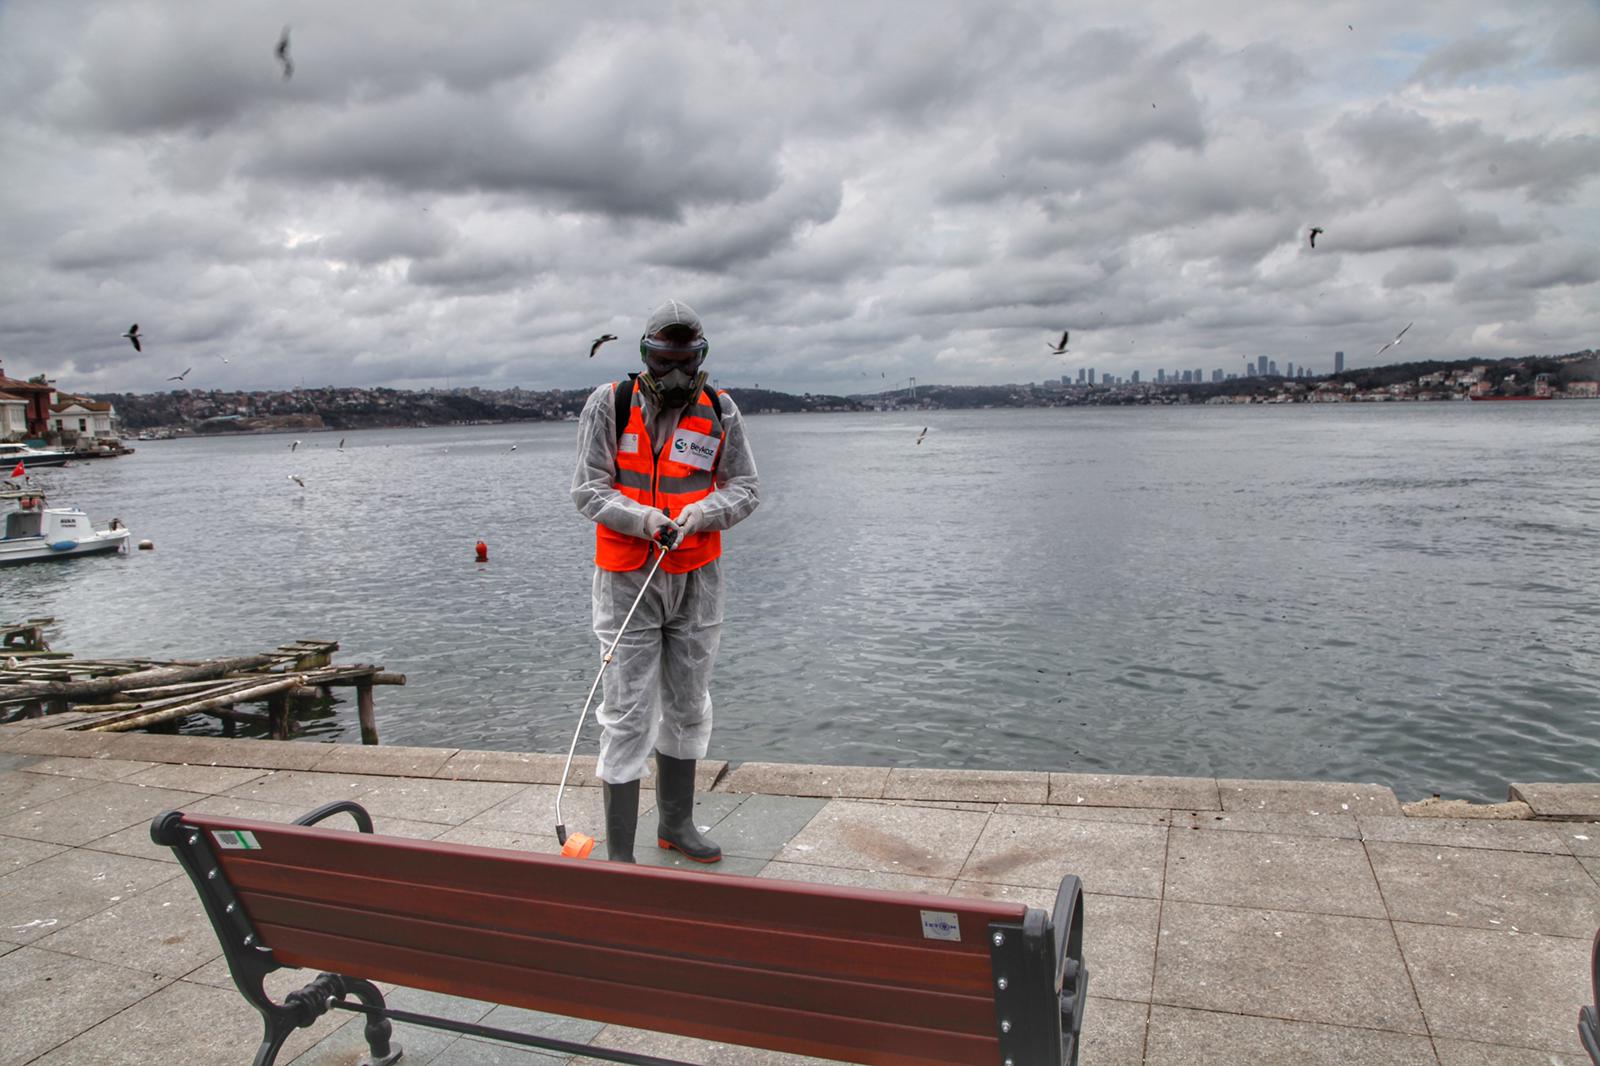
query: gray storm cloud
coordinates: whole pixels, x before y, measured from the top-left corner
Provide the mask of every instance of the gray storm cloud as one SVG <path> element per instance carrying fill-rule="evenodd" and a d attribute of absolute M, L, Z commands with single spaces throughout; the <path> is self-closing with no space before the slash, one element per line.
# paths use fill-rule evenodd
<path fill-rule="evenodd" d="M 154 389 L 191 364 L 191 387 L 358 384 L 578 387 L 630 368 L 625 344 L 590 363 L 586 344 L 599 333 L 635 334 L 648 308 L 668 293 L 696 304 L 716 339 L 713 374 L 798 391 L 859 391 L 890 380 L 1028 381 L 1094 364 L 1102 373 L 1177 366 L 1231 366 L 1244 354 L 1323 362 L 1331 350 L 1372 351 L 1409 319 L 1408 357 L 1513 355 L 1591 344 L 1600 297 L 1600 138 L 1592 122 L 1600 9 L 1577 0 L 1475 0 L 1433 7 L 1354 0 L 1333 15 L 1255 5 L 1109 4 L 822 3 L 761 10 L 722 4 L 525 5 L 485 0 L 461 11 L 418 2 L 287 3 L 278 8 L 88 0 L 0 6 L 0 350 L 9 371 L 48 372 L 75 390 Z M 285 81 L 272 48 L 289 23 L 296 73 Z M 1073 329 L 1070 360 L 1047 355 L 1042 341 Z M 149 340 L 140 354 L 118 335 L 137 319 Z"/>

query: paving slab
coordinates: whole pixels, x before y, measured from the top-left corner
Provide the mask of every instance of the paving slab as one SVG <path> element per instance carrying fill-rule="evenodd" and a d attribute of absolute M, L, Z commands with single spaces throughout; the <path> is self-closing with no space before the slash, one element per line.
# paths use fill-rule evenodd
<path fill-rule="evenodd" d="M 27 768 L 42 760 L 42 757 L 32 755 L 12 753 L 0 751 L 0 772 Z"/>
<path fill-rule="evenodd" d="M 71 1039 L 36 1061 L 32 1066 L 172 1066 L 176 1064 L 221 1064 L 242 1062 L 261 1041 L 261 1023 L 258 1013 L 237 993 L 176 980 L 109 1019 Z M 343 1018 L 342 1011 L 336 1017 L 319 1019 L 311 1028 L 295 1030 L 280 1053 L 277 1061 L 287 1062 Z"/>
<path fill-rule="evenodd" d="M 1079 820 L 1028 818 L 994 814 L 958 875 L 964 880 L 1055 888 L 1066 874 L 1078 875 L 1086 892 L 1156 898 L 1160 897 L 1168 831 L 1165 827 Z"/>
<path fill-rule="evenodd" d="M 559 784 L 565 760 L 565 755 L 520 753 L 496 751 L 458 750 L 432 776 L 442 779 L 497 781 L 531 784 Z M 571 784 L 583 784 L 580 778 L 593 764 L 593 757 L 573 759 Z"/>
<path fill-rule="evenodd" d="M 1358 819 L 1363 840 L 1465 848 L 1530 852 L 1559 855 L 1571 854 L 1571 849 L 1562 838 L 1561 825 L 1523 821 L 1491 821 L 1375 816 L 1363 816 Z"/>
<path fill-rule="evenodd" d="M 1428 1024 L 1434 1033 L 1449 1038 L 1568 1054 L 1576 1047 L 1576 1008 L 1588 995 L 1590 940 L 1422 925 L 1396 921 L 1393 926 Z"/>
<path fill-rule="evenodd" d="M 14 753 L 54 756 L 94 757 L 100 755 L 110 755 L 116 742 L 116 734 L 92 733 L 42 726 L 22 733 L 6 736 L 5 750 Z"/>
<path fill-rule="evenodd" d="M 901 873 L 954 880 L 990 815 L 916 807 L 894 807 L 847 800 L 831 800 L 783 849 L 777 858 L 787 861 Z M 1051 824 L 1029 819 L 1031 825 Z M 976 877 L 980 880 L 1003 880 L 999 878 Z"/>
<path fill-rule="evenodd" d="M 221 949 L 197 894 L 187 876 L 180 876 L 133 894 L 99 912 L 41 938 L 34 946 L 83 958 L 124 966 L 176 980 L 221 955 Z"/>
<path fill-rule="evenodd" d="M 222 793 L 264 776 L 272 771 L 262 769 L 177 763 L 152 765 L 149 769 L 135 773 L 126 778 L 126 783 L 173 789 L 197 793 L 212 794 Z"/>
<path fill-rule="evenodd" d="M 1600 892 L 1576 859 L 1566 856 L 1375 842 L 1365 844 L 1390 914 L 1394 920 L 1571 936 L 1591 936 L 1600 923 Z"/>
<path fill-rule="evenodd" d="M 1560 837 L 1563 843 L 1574 855 L 1582 857 L 1600 857 L 1600 823 L 1573 822 L 1571 823 L 1552 824 L 1548 827 Z"/>
<path fill-rule="evenodd" d="M 186 736 L 166 736 L 140 733 L 104 734 L 112 739 L 110 751 L 118 757 L 146 759 L 153 762 L 187 763 L 285 770 L 309 770 L 327 756 L 329 745 L 318 742 Z"/>
<path fill-rule="evenodd" d="M 728 771 L 717 786 L 719 791 L 746 792 L 805 797 L 842 798 L 880 798 L 890 773 L 889 767 L 870 767 L 786 764 L 753 762 L 740 765 Z"/>
<path fill-rule="evenodd" d="M 1347 814 L 1330 814 L 1268 813 L 1249 811 L 1174 811 L 1172 821 L 1175 826 L 1199 830 L 1210 830 L 1265 834 L 1287 834 L 1355 840 L 1360 838 L 1360 829 L 1356 818 Z"/>
<path fill-rule="evenodd" d="M 89 779 L 50 775 L 41 775 L 24 772 L 0 772 L 0 819 L 35 808 L 44 803 L 95 787 L 96 781 Z"/>
<path fill-rule="evenodd" d="M 13 943 L 30 943 L 181 874 L 177 866 L 150 860 L 71 848 L 0 877 L 0 937 Z"/>
<path fill-rule="evenodd" d="M 759 876 L 768 860 L 741 856 L 726 855 L 716 863 L 700 863 L 688 858 L 675 850 L 658 848 L 654 838 L 642 836 L 636 841 L 635 856 L 638 865 L 679 869 L 690 872 L 717 875 Z"/>
<path fill-rule="evenodd" d="M 892 768 L 881 794 L 882 799 L 913 799 L 943 801 L 1046 803 L 1049 790 L 1049 776 L 1042 772 Z"/>
<path fill-rule="evenodd" d="M 1587 1054 L 1561 1054 L 1435 1037 L 1434 1042 L 1440 1066 L 1593 1066 Z"/>
<path fill-rule="evenodd" d="M 300 807 L 304 813 L 336 800 L 360 800 L 362 796 L 385 780 L 380 776 L 324 773 L 308 771 L 282 770 L 269 773 L 224 791 L 221 795 Z"/>
<path fill-rule="evenodd" d="M 1140 1002 L 1129 1002 L 1091 995 L 1086 1003 L 1079 1061 L 1080 1066 L 1142 1066 L 1147 1027 L 1149 1004 Z M 1091 987 L 1097 978 L 1090 976 Z"/>
<path fill-rule="evenodd" d="M 279 1062 L 300 1066 L 349 1066 L 365 1059 L 368 1049 L 363 1033 L 365 1019 L 338 1012 L 338 1019 L 350 1018 L 330 1032 L 325 1031 L 314 1045 L 298 1056 L 280 1055 Z M 495 1004 L 416 989 L 401 987 L 385 994 L 386 1005 L 395 1009 L 427 1014 L 463 1022 L 479 1022 L 494 1008 Z M 411 1066 L 418 1063 L 427 1064 L 458 1039 L 455 1033 L 408 1023 L 393 1022 L 392 1040 L 402 1048 L 401 1063 Z"/>
<path fill-rule="evenodd" d="M 1222 809 L 1229 811 L 1250 811 L 1275 813 L 1380 815 L 1401 816 L 1402 809 L 1392 789 L 1372 783 L 1222 779 L 1218 783 Z"/>
<path fill-rule="evenodd" d="M 103 757 L 83 758 L 63 756 L 39 758 L 35 763 L 27 768 L 27 772 L 46 774 L 55 774 L 106 781 L 113 781 L 128 777 L 151 767 L 153 763 Z"/>
<path fill-rule="evenodd" d="M 838 1066 L 835 1061 L 723 1043 L 695 1040 L 690 1038 L 608 1025 L 591 1043 L 595 1046 L 672 1058 L 705 1066 Z M 599 1066 L 606 1061 L 587 1057 L 575 1057 L 569 1061 L 575 1066 Z"/>
<path fill-rule="evenodd" d="M 1586 857 L 1579 860 L 1581 863 L 1598 885 L 1600 885 L 1600 857 Z"/>
<path fill-rule="evenodd" d="M 1001 803 L 995 806 L 994 813 L 1015 816 L 1117 822 L 1131 824 L 1166 826 L 1173 823 L 1174 812 L 1164 809 L 1091 806 L 1077 806 Z"/>
<path fill-rule="evenodd" d="M 453 781 L 421 778 L 385 778 L 362 791 L 358 800 L 369 812 L 378 811 L 407 820 L 459 824 L 508 799 L 526 787 L 520 784 L 500 782 Z"/>
<path fill-rule="evenodd" d="M 819 884 L 940 895 L 949 894 L 954 883 L 952 879 L 920 876 L 907 874 L 779 861 L 771 861 L 763 867 L 758 876 L 765 878 Z"/>
<path fill-rule="evenodd" d="M 414 777 L 430 777 L 440 769 L 458 749 L 422 747 L 336 743 L 324 746 L 325 756 L 312 768 L 320 772 L 339 772 L 370 775 Z"/>
<path fill-rule="evenodd" d="M 1145 1066 L 1403 1066 L 1438 1066 L 1431 1041 L 1425 1036 L 1350 1027 L 1154 1005 L 1151 1009 Z"/>
<path fill-rule="evenodd" d="M 1152 1001 L 1165 1005 L 1426 1035 L 1427 1031 L 1389 922 L 1374 919 L 1167 901 L 1163 907 Z"/>
<path fill-rule="evenodd" d="M 429 1066 L 555 1066 L 569 1061 L 569 1056 L 563 1053 L 539 1050 L 510 1044 L 493 1042 L 470 1037 L 463 1037 L 446 1046 L 436 1057 L 429 1060 Z"/>
<path fill-rule="evenodd" d="M 183 809 L 188 813 L 289 823 L 297 820 L 312 808 L 220 795 L 205 798 Z M 377 834 L 418 839 L 434 839 L 449 827 L 442 823 L 420 822 L 396 818 L 382 811 L 369 811 Z M 322 828 L 356 831 L 354 818 L 342 814 L 318 824 Z M 110 838 L 93 842 L 85 846 L 109 850 L 122 850 L 116 846 L 117 834 Z M 148 828 L 134 827 L 143 831 L 148 842 Z"/>
<path fill-rule="evenodd" d="M 80 845 L 142 821 L 146 823 L 164 810 L 178 808 L 203 798 L 199 794 L 114 782 L 93 781 L 90 787 L 0 820 L 0 834 L 70 845 Z"/>
<path fill-rule="evenodd" d="M 1068 773 L 1050 773 L 1048 803 L 1072 806 L 1098 806 L 1167 809 L 1219 809 L 1217 782 L 1211 778 L 1160 777 L 1137 775 L 1103 775 Z"/>
<path fill-rule="evenodd" d="M 52 843 L 13 837 L 0 837 L 0 876 L 10 873 L 39 860 L 67 850 L 66 846 Z"/>
<path fill-rule="evenodd" d="M 150 974 L 24 946 L 0 956 L 0 1003 L 4 1003 L 9 1024 L 0 1025 L 0 1062 L 8 1066 L 30 1062 L 102 1021 L 160 990 L 168 981 Z"/>
<path fill-rule="evenodd" d="M 1528 803 L 1538 817 L 1592 821 L 1600 820 L 1600 782 L 1584 783 L 1515 783 L 1510 786 L 1510 799 Z"/>
<path fill-rule="evenodd" d="M 740 801 L 727 814 L 716 822 L 714 838 L 726 854 L 770 860 L 822 810 L 828 801 L 822 799 L 744 794 L 732 794 L 727 797 Z M 724 794 L 714 794 L 698 800 L 720 798 Z M 702 816 L 697 808 L 696 821 L 700 822 Z"/>
<path fill-rule="evenodd" d="M 1360 841 L 1284 834 L 1251 834 L 1235 832 L 1188 832 L 1173 829 L 1167 856 L 1165 898 L 1171 900 L 1379 918 L 1388 917 L 1364 849 Z"/>

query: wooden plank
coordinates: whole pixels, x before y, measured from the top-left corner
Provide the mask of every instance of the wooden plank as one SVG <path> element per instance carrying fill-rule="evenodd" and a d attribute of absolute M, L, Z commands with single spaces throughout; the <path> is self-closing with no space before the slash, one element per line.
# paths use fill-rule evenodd
<path fill-rule="evenodd" d="M 975 1035 L 992 1034 L 996 1024 L 994 1002 L 985 982 L 969 995 L 939 992 L 900 983 L 866 982 L 823 971 L 790 969 L 793 956 L 769 956 L 744 953 L 728 943 L 702 942 L 719 953 L 705 958 L 690 944 L 678 945 L 679 953 L 663 952 L 648 945 L 620 942 L 607 927 L 607 943 L 594 943 L 583 936 L 591 930 L 567 929 L 564 936 L 533 936 L 493 926 L 476 927 L 356 907 L 242 891 L 239 898 L 253 921 L 278 927 L 333 934 L 368 943 L 431 952 L 525 969 L 531 982 L 571 976 L 635 986 L 635 995 L 654 996 L 657 992 L 685 988 L 726 1001 L 734 1011 L 747 1004 L 790 1007 L 827 1017 L 868 1020 Z"/>
<path fill-rule="evenodd" d="M 993 1066 L 998 1060 L 998 1038 L 969 1036 L 859 1020 L 827 1019 L 801 1010 L 746 1004 L 733 1011 L 725 1001 L 686 990 L 655 991 L 640 997 L 632 986 L 571 976 L 552 977 L 530 985 L 527 972 L 521 967 L 399 947 L 366 943 L 346 937 L 257 923 L 257 932 L 282 965 L 349 973 L 351 959 L 360 959 L 363 977 L 465 997 L 693 1037 L 880 1066 Z"/>
<path fill-rule="evenodd" d="M 109 721 L 97 722 L 87 727 L 88 731 L 105 732 L 122 732 L 230 705 L 234 703 L 260 699 L 279 691 L 299 685 L 304 679 L 298 675 L 291 675 L 280 680 L 191 702 L 181 702 L 176 705 L 155 710 L 147 709 L 127 717 L 119 716 Z"/>
<path fill-rule="evenodd" d="M 39 699 L 43 696 L 74 700 L 106 696 L 132 687 L 147 687 L 222 676 L 241 670 L 253 669 L 270 661 L 270 656 L 258 655 L 211 660 L 199 665 L 135 671 L 117 676 L 76 681 L 54 682 L 44 686 L 0 686 L 0 703 Z"/>

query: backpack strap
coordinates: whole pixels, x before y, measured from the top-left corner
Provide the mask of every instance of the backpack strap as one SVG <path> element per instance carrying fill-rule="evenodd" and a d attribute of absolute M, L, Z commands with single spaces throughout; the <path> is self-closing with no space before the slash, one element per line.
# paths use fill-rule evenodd
<path fill-rule="evenodd" d="M 615 432 L 617 441 L 620 442 L 629 420 L 629 414 L 631 409 L 637 374 L 629 374 L 626 382 L 619 382 L 614 388 L 615 416 Z"/>

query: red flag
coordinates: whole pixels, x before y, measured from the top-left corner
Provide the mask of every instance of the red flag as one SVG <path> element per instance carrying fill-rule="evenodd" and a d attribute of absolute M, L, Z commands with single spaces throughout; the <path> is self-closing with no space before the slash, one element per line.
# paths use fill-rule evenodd
<path fill-rule="evenodd" d="M 26 472 L 24 462 L 20 460 L 9 476 L 13 478 L 26 477 Z"/>

